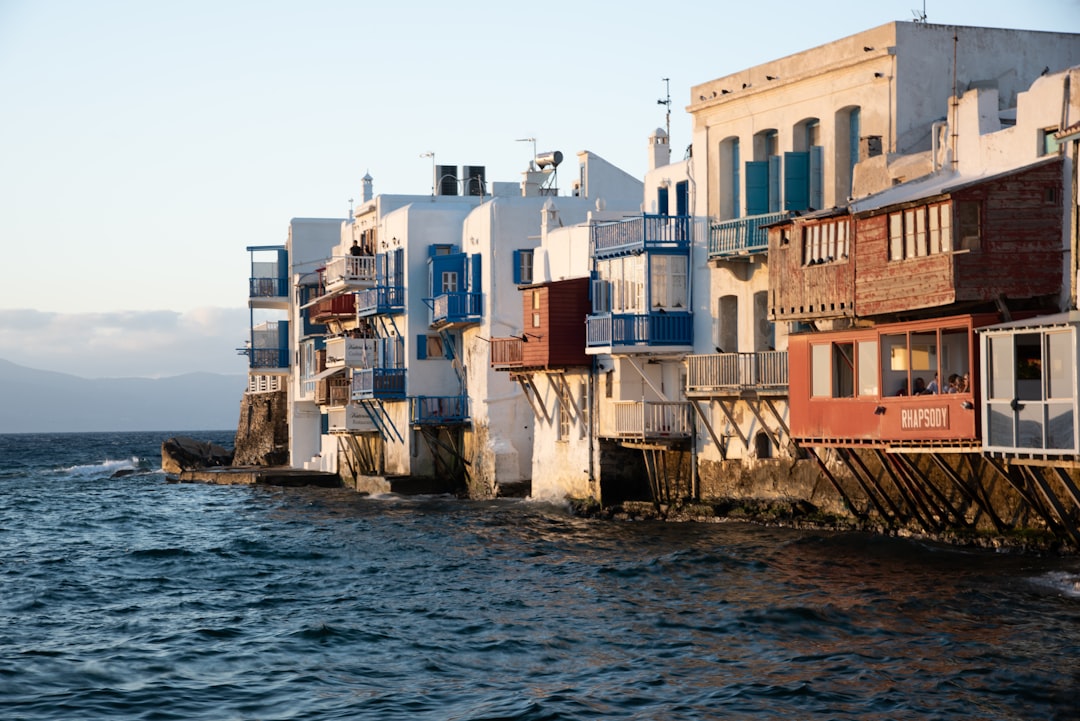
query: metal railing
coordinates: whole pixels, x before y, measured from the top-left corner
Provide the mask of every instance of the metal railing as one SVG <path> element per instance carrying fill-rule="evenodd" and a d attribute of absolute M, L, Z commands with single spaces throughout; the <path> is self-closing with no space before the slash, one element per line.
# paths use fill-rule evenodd
<path fill-rule="evenodd" d="M 410 422 L 415 425 L 436 425 L 448 423 L 462 423 L 468 419 L 468 400 L 466 396 L 415 396 L 410 399 Z"/>
<path fill-rule="evenodd" d="M 431 299 L 432 317 L 432 323 L 453 322 L 467 322 L 479 320 L 481 313 L 481 294 L 467 292 L 443 293 Z"/>
<path fill-rule="evenodd" d="M 607 255 L 615 255 L 635 249 L 648 249 L 654 247 L 673 248 L 688 247 L 692 239 L 692 217 L 687 215 L 675 216 L 646 214 L 617 221 L 597 223 L 591 229 L 594 253 L 598 258 Z"/>
<path fill-rule="evenodd" d="M 289 350 L 280 348 L 254 348 L 246 347 L 237 349 L 239 355 L 246 355 L 249 359 L 249 368 L 254 369 L 288 368 L 290 355 Z"/>
<path fill-rule="evenodd" d="M 791 217 L 789 210 L 709 223 L 709 258 L 722 257 L 728 255 L 745 255 L 755 253 L 766 252 L 768 248 L 768 238 L 765 226 Z"/>
<path fill-rule="evenodd" d="M 691 423 L 690 406 L 688 402 L 659 402 L 621 401 L 615 403 L 615 432 L 621 437 L 664 438 L 674 438 L 689 437 L 691 433 Z"/>
<path fill-rule="evenodd" d="M 523 358 L 523 340 L 519 337 L 510 337 L 506 338 L 492 338 L 490 342 L 490 364 L 493 369 L 521 367 Z"/>
<path fill-rule="evenodd" d="M 586 343 L 588 347 L 625 346 L 639 345 L 648 347 L 665 346 L 692 345 L 692 315 L 685 311 L 668 311 L 637 314 L 601 313 L 588 316 L 586 330 Z"/>
<path fill-rule="evenodd" d="M 700 354 L 687 356 L 687 392 L 701 392 L 719 390 L 785 390 L 788 386 L 788 355 L 786 351 L 764 351 L 749 353 Z"/>
<path fill-rule="evenodd" d="M 249 280 L 249 298 L 281 298 L 288 297 L 288 279 L 281 277 L 251 277 Z"/>
<path fill-rule="evenodd" d="M 363 290 L 356 292 L 356 306 L 358 315 L 364 316 L 385 313 L 398 312 L 404 310 L 404 286 L 378 286 L 373 288 Z"/>
<path fill-rule="evenodd" d="M 355 370 L 353 373 L 351 389 L 351 399 L 360 400 L 372 398 L 405 398 L 406 374 L 405 368 L 369 368 L 362 370 Z"/>

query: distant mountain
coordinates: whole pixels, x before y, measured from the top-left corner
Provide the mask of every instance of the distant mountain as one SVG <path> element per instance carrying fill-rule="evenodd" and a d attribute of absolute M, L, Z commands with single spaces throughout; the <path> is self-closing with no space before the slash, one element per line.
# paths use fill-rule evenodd
<path fill-rule="evenodd" d="M 158 379 L 129 378 L 117 379 L 87 379 L 68 374 L 32 369 L 0 359 L 0 433 L 39 432 L 120 431 L 181 429 L 188 430 L 225 430 L 237 427 L 240 402 L 246 387 L 246 376 L 195 373 Z"/>

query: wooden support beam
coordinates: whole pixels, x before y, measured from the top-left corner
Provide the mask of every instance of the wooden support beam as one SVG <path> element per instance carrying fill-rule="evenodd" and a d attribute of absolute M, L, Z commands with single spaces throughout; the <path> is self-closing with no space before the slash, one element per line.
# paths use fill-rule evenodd
<path fill-rule="evenodd" d="M 726 443 L 721 443 L 712 426 L 709 418 L 705 415 L 704 411 L 700 408 L 696 399 L 691 399 L 690 402 L 699 417 L 703 422 L 714 444 L 717 448 L 723 460 L 726 460 Z"/>
<path fill-rule="evenodd" d="M 780 451 L 780 444 L 778 436 L 772 430 L 756 406 L 755 399 L 745 399 L 747 406 L 760 424 L 762 429 L 767 435 L 777 450 Z"/>
<path fill-rule="evenodd" d="M 833 475 L 824 462 L 813 447 L 807 447 L 806 449 L 813 457 L 817 463 L 820 469 L 854 515 L 861 520 L 866 520 L 867 516 L 856 507 L 842 486 Z"/>
<path fill-rule="evenodd" d="M 859 466 L 866 478 L 870 480 L 874 488 L 878 491 L 884 502 L 891 510 L 894 518 L 906 522 L 908 519 L 908 515 L 902 512 L 893 499 L 885 490 L 874 475 L 870 471 L 858 453 L 853 449 L 849 455 L 850 459 Z M 883 514 L 886 518 L 888 514 Z"/>
<path fill-rule="evenodd" d="M 931 480 L 915 464 L 910 456 L 904 455 L 895 456 L 906 468 L 910 478 L 923 488 L 929 490 L 930 494 L 936 501 L 936 510 L 944 511 L 943 515 L 951 515 L 963 526 L 970 529 L 973 525 L 967 519 L 965 514 L 959 511 Z"/>
<path fill-rule="evenodd" d="M 872 490 L 862 476 L 859 469 L 852 463 L 848 456 L 852 453 L 851 449 L 843 448 L 837 448 L 838 455 L 849 471 L 856 480 L 883 521 L 888 525 L 892 525 L 892 520 L 878 500 Z"/>
<path fill-rule="evenodd" d="M 965 497 L 974 504 L 980 513 L 985 513 L 990 519 L 998 533 L 1003 533 L 1008 529 L 995 511 L 988 497 L 984 497 L 979 491 L 981 486 L 976 485 L 973 489 L 956 470 L 949 466 L 941 455 L 936 453 L 930 453 L 930 457 L 944 475 L 949 478 Z"/>
<path fill-rule="evenodd" d="M 744 445 L 744 449 L 749 450 L 750 444 L 748 439 L 742 432 L 732 413 L 727 407 L 723 399 L 718 399 L 717 401 L 721 409 L 734 429 L 736 433 Z"/>
<path fill-rule="evenodd" d="M 1027 474 L 1038 491 L 1052 508 L 1060 523 L 1059 525 L 1077 548 L 1080 548 L 1080 531 L 1070 515 L 1066 510 L 1038 469 L 1025 465 L 1022 470 Z"/>
<path fill-rule="evenodd" d="M 910 517 L 914 518 L 924 530 L 931 533 L 936 532 L 938 528 L 929 511 L 921 505 L 912 489 L 907 485 L 907 481 L 893 464 L 893 460 L 880 449 L 876 449 L 875 451 L 883 468 L 894 484 L 910 511 Z"/>

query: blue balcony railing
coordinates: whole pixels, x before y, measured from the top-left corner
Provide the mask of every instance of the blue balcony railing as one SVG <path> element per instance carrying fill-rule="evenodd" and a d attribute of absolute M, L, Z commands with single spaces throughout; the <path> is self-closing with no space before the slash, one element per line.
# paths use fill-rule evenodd
<path fill-rule="evenodd" d="M 398 313 L 403 311 L 405 295 L 403 286 L 379 286 L 374 288 L 357 291 L 356 296 L 357 312 L 360 317 L 375 315 Z"/>
<path fill-rule="evenodd" d="M 595 258 L 618 256 L 640 250 L 689 248 L 692 238 L 692 217 L 687 215 L 682 216 L 652 215 L 646 214 L 612 222 L 599 223 L 592 226 L 592 238 Z"/>
<path fill-rule="evenodd" d="M 587 319 L 587 347 L 593 348 L 602 347 L 635 346 L 647 347 L 684 346 L 692 345 L 692 315 L 688 312 L 671 312 L 640 314 L 605 313 L 590 315 Z"/>
<path fill-rule="evenodd" d="M 481 293 L 456 292 L 442 294 L 432 299 L 426 299 L 432 311 L 432 325 L 447 323 L 464 323 L 479 322 L 481 315 Z"/>
<path fill-rule="evenodd" d="M 378 399 L 404 399 L 406 373 L 404 368 L 371 368 L 360 370 L 354 370 L 352 380 L 352 391 L 351 396 L 353 400 Z"/>
<path fill-rule="evenodd" d="M 468 420 L 468 400 L 466 396 L 415 396 L 410 399 L 410 422 L 414 425 L 439 425 L 451 423 L 462 423 Z"/>
<path fill-rule="evenodd" d="M 731 256 L 742 256 L 767 252 L 768 240 L 765 226 L 790 218 L 792 213 L 785 211 L 758 215 L 711 223 L 709 237 L 709 259 Z"/>

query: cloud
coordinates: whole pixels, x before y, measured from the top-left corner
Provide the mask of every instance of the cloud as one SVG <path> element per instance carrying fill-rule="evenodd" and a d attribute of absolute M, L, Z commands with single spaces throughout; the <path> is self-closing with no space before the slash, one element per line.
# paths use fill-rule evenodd
<path fill-rule="evenodd" d="M 63 372 L 89 378 L 118 377 L 162 377 L 194 372 L 241 374 L 246 372 L 246 360 L 235 349 L 242 347 L 248 335 L 249 313 L 246 308 L 218 308 L 202 307 L 185 312 L 167 311 L 122 311 L 102 313 L 63 313 L 28 310 L 0 310 L 0 358 L 31 368 Z"/>

